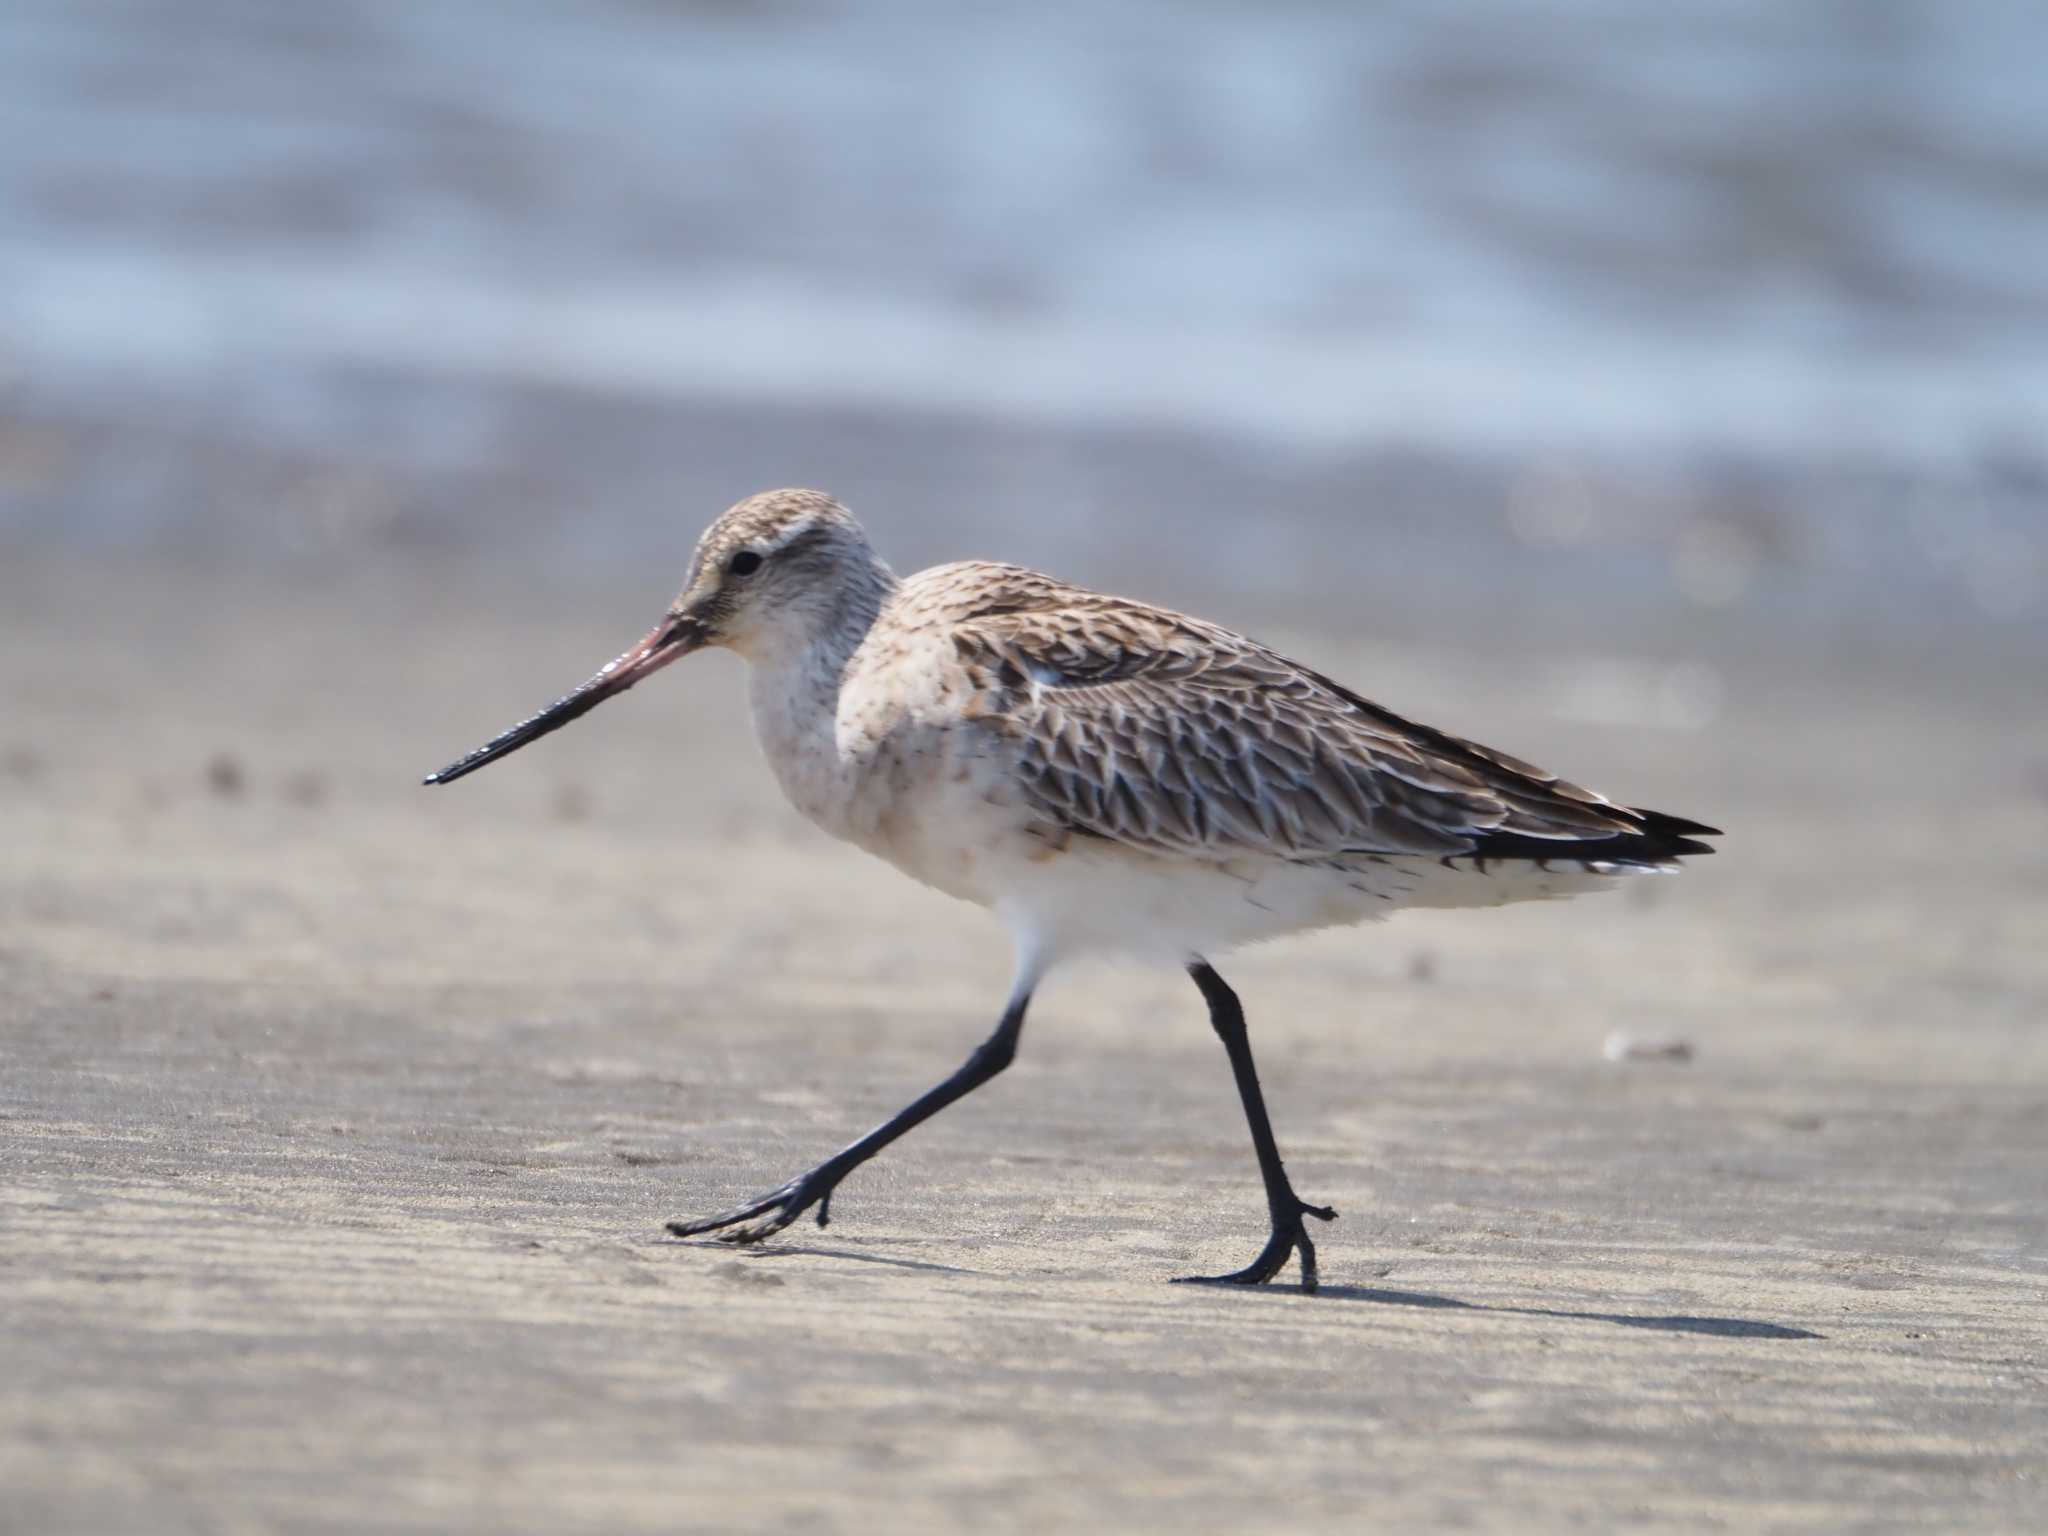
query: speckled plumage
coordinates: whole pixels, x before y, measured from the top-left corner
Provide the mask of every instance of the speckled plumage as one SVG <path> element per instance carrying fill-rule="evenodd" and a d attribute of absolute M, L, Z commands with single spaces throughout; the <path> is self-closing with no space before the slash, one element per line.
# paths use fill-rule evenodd
<path fill-rule="evenodd" d="M 1223 1280 L 1261 1282 L 1298 1254 L 1310 1290 L 1316 1263 L 1301 1217 L 1335 1215 L 1294 1197 L 1267 1123 L 1238 1003 L 1206 957 L 1232 945 L 1383 916 L 1406 905 L 1463 906 L 1566 896 L 1709 851 L 1700 823 L 1623 806 L 1494 750 L 1406 720 L 1252 640 L 1200 619 L 1001 564 L 965 561 L 897 578 L 843 507 L 817 491 L 777 491 L 735 505 L 701 536 L 683 591 L 652 633 L 580 689 L 429 779 L 446 783 L 542 736 L 690 650 L 720 645 L 746 658 L 755 729 L 780 787 L 804 816 L 931 886 L 995 910 L 1015 939 L 1019 968 L 1001 1026 L 961 1071 L 891 1121 L 764 1199 L 707 1221 L 671 1224 L 681 1236 L 719 1229 L 738 1242 L 767 1236 L 815 1205 L 822 1225 L 838 1180 L 883 1145 L 1008 1064 L 1032 990 L 1055 963 L 1090 948 L 1136 951 L 1185 964 L 1201 988 L 1239 1081 L 1267 1189 L 1274 1234 L 1255 1264 Z"/>
<path fill-rule="evenodd" d="M 1655 839 L 1645 817 L 1504 754 L 1409 723 L 1254 641 L 1187 615 L 1076 588 L 1020 568 L 980 563 L 948 566 L 914 579 L 886 613 L 894 622 L 945 629 L 969 690 L 962 711 L 1013 745 L 1030 804 L 1050 822 L 1146 852 L 1198 857 L 1247 851 L 1309 861 L 1370 854 L 1480 857 L 1488 838 L 1507 832 L 1547 840 L 1560 860 L 1574 860 L 1576 845 L 1596 842 L 1610 858 L 1614 839 L 1641 838 L 1622 860 L 1660 866 L 1676 853 L 1708 851 Z"/>

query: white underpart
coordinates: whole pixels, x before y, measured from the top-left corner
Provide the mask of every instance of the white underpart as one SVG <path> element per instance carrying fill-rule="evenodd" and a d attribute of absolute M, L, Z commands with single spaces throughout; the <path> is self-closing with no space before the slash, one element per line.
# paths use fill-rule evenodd
<path fill-rule="evenodd" d="M 1379 921 L 1404 908 L 1484 908 L 1537 900 L 1555 900 L 1609 889 L 1635 869 L 1613 869 L 1602 875 L 1565 863 L 1546 870 L 1524 863 L 1494 863 L 1482 873 L 1466 862 L 1402 857 L 1315 865 L 1259 856 L 1214 861 L 1170 859 L 1094 843 L 1076 843 L 1055 859 L 987 860 L 983 867 L 1002 893 L 993 904 L 1014 928 L 1023 923 L 1044 934 L 1058 956 L 1108 951 L 1173 962 L 1317 929 Z"/>

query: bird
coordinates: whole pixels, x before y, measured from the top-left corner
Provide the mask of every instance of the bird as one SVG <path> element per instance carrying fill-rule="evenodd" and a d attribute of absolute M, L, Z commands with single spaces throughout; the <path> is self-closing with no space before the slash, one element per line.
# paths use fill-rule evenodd
<path fill-rule="evenodd" d="M 1271 1281 L 1296 1259 L 1302 1292 L 1317 1290 L 1317 1254 L 1306 1220 L 1334 1221 L 1336 1210 L 1301 1199 L 1286 1172 L 1259 1081 L 1243 1006 L 1212 958 L 1245 943 L 1382 918 L 1405 907 L 1486 907 L 1600 890 L 1710 852 L 1718 829 L 1682 817 L 1626 806 L 1494 749 L 1409 720 L 1243 634 L 1184 613 L 1082 588 L 1017 565 L 965 560 L 898 577 L 842 503 L 819 491 L 787 489 L 747 497 L 716 518 L 698 540 L 681 592 L 646 636 L 578 688 L 424 780 L 444 786 L 542 738 L 693 651 L 723 647 L 748 664 L 750 709 L 764 758 L 788 800 L 811 822 L 936 890 L 993 911 L 1012 939 L 1015 972 L 995 1029 L 956 1071 L 879 1126 L 762 1196 L 713 1216 L 668 1222 L 672 1235 L 757 1244 L 811 1213 L 824 1228 L 841 1181 L 897 1138 L 1006 1070 L 1016 1055 L 1031 997 L 1051 970 L 1081 954 L 1110 952 L 1179 966 L 1199 989 L 1235 1080 L 1268 1204 L 1269 1238 L 1247 1266 L 1188 1282 L 1246 1287 Z"/>

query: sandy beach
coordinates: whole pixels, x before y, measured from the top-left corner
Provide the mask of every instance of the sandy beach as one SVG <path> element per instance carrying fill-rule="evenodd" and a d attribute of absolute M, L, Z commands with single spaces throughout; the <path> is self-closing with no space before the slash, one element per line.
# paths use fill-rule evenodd
<path fill-rule="evenodd" d="M 1561 721 L 1526 684 L 1548 661 L 1430 635 L 1389 654 L 1325 615 L 1292 646 L 1389 700 L 1730 832 L 1723 856 L 1643 894 L 1495 914 L 1431 914 L 1247 954 L 1234 964 L 1296 1182 L 1343 1213 L 1322 1238 L 1324 1293 L 1217 1294 L 1165 1282 L 1248 1257 L 1264 1217 L 1226 1067 L 1182 978 L 1108 969 L 1074 972 L 1047 989 L 1013 1072 L 852 1179 L 825 1234 L 807 1226 L 759 1253 L 661 1240 L 659 1226 L 775 1184 L 941 1076 L 989 1026 L 1007 959 L 994 926 L 802 826 L 758 771 L 733 662 L 709 656 L 485 778 L 431 794 L 415 778 L 611 655 L 666 591 L 641 579 L 500 603 L 450 577 L 373 563 L 258 582 L 177 562 L 51 555 L 9 562 L 0 641 L 0 917 L 1 1483 L 8 1531 L 988 1529 L 2031 1529 L 2048 1509 L 2048 1075 L 2046 725 L 2024 674 L 1906 693 L 1884 676 L 1734 674 L 1714 730 L 1663 732 Z M 1608 1062 L 1611 1032 L 1687 1041 L 1690 1062 Z"/>
<path fill-rule="evenodd" d="M 2037 1532 L 2048 1529 L 2048 693 L 2048 123 L 2041 6 L 1484 0 L 1456 7 L 679 0 L 9 3 L 0 42 L 0 1536 L 428 1532 Z M 1299 1192 L 1343 1213 L 1318 1234 L 1323 1293 L 1170 1286 L 1249 1261 L 1267 1218 L 1230 1072 L 1187 978 L 1105 966 L 1058 975 L 1036 1000 L 1016 1067 L 852 1176 L 831 1214 L 755 1252 L 661 1234 L 780 1184 L 946 1076 L 995 1023 L 1010 965 L 999 929 L 802 824 L 760 767 L 733 658 L 701 656 L 484 776 L 430 791 L 418 779 L 556 696 L 646 632 L 706 522 L 744 494 L 795 484 L 841 495 L 898 566 L 999 557 L 1243 627 L 1394 709 L 1728 834 L 1685 875 L 1558 907 L 1421 915 L 1227 958 Z"/>

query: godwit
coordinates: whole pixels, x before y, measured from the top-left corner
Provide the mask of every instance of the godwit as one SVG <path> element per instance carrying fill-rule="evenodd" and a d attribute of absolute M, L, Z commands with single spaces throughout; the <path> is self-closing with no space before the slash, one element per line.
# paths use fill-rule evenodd
<path fill-rule="evenodd" d="M 425 781 L 445 784 L 545 735 L 695 649 L 720 645 L 746 658 L 757 734 L 784 793 L 809 820 L 947 894 L 993 909 L 1015 940 L 1015 976 L 997 1028 L 955 1073 L 880 1126 L 758 1200 L 709 1218 L 668 1223 L 671 1234 L 758 1243 L 813 1209 L 822 1228 L 839 1182 L 896 1138 L 1001 1072 L 1013 1059 L 1032 993 L 1053 965 L 1079 952 L 1108 949 L 1164 957 L 1185 968 L 1201 991 L 1235 1076 L 1269 1203 L 1271 1237 L 1249 1266 L 1201 1283 L 1261 1284 L 1298 1254 L 1303 1290 L 1316 1289 L 1316 1253 L 1303 1220 L 1337 1215 L 1296 1196 L 1276 1147 L 1238 998 L 1205 957 L 1235 944 L 1384 916 L 1402 906 L 1485 906 L 1570 895 L 1712 851 L 1701 823 L 1617 804 L 1499 752 L 1406 720 L 1252 640 L 1194 617 L 1067 585 L 1031 570 L 979 561 L 942 565 L 899 580 L 842 505 L 817 491 L 783 490 L 750 497 L 720 516 L 699 540 L 683 591 L 654 629 L 580 688 Z"/>

